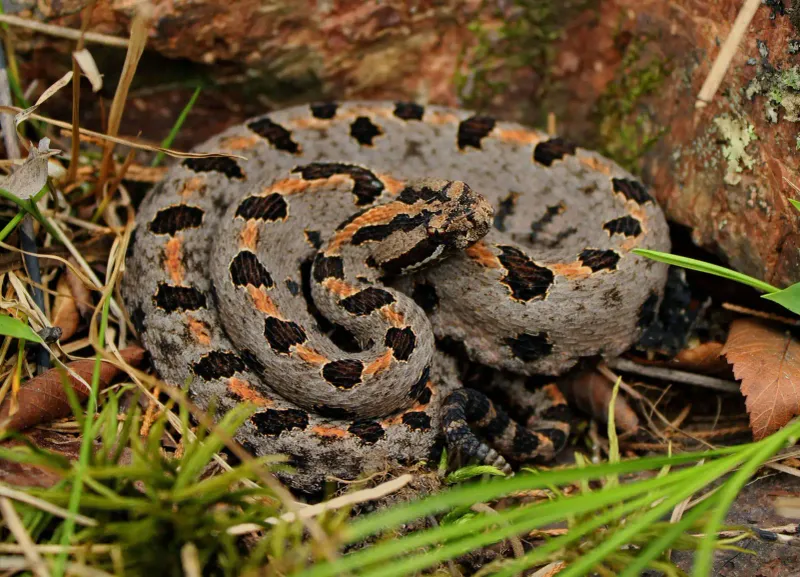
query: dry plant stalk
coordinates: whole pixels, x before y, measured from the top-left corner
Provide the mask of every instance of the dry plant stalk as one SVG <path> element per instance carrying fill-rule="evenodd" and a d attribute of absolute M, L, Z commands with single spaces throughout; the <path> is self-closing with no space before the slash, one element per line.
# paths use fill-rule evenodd
<path fill-rule="evenodd" d="M 117 136 L 119 129 L 130 86 L 132 82 L 140 59 L 146 45 L 148 29 L 153 16 L 153 7 L 148 1 L 138 6 L 132 23 L 130 41 L 123 68 L 109 113 L 107 134 L 111 136 Z M 97 185 L 96 193 L 99 198 L 112 167 L 112 156 L 114 148 L 113 144 L 107 143 L 104 149 L 99 179 Z"/>

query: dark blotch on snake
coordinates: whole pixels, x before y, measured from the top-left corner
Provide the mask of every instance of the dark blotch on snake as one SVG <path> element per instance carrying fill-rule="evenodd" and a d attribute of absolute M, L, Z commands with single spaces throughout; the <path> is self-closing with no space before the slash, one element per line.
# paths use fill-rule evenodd
<path fill-rule="evenodd" d="M 452 184 L 450 181 L 444 188 L 436 189 L 427 186 L 415 187 L 407 187 L 402 190 L 397 199 L 399 201 L 409 205 L 421 200 L 428 202 L 434 200 L 444 202 L 448 201 L 447 191 Z"/>
<path fill-rule="evenodd" d="M 221 173 L 230 178 L 243 179 L 244 175 L 240 167 L 234 159 L 226 157 L 206 157 L 202 158 L 191 158 L 185 159 L 182 163 L 183 166 L 195 172 L 216 172 Z"/>
<path fill-rule="evenodd" d="M 338 108 L 338 104 L 334 102 L 325 102 L 321 103 L 310 104 L 310 109 L 312 114 L 315 118 L 328 120 L 334 118 Z"/>
<path fill-rule="evenodd" d="M 197 362 L 193 364 L 193 369 L 194 373 L 206 380 L 216 379 L 226 377 L 231 377 L 237 372 L 245 371 L 246 367 L 244 362 L 240 357 L 233 353 L 228 351 L 211 351 L 205 355 Z"/>
<path fill-rule="evenodd" d="M 545 166 L 551 166 L 554 161 L 562 159 L 568 155 L 574 155 L 576 151 L 576 146 L 570 142 L 560 137 L 556 137 L 540 143 L 536 145 L 533 156 L 533 160 Z"/>
<path fill-rule="evenodd" d="M 535 452 L 538 448 L 540 444 L 538 437 L 533 434 L 518 434 L 513 438 L 512 445 L 512 450 L 515 455 L 528 455 Z"/>
<path fill-rule="evenodd" d="M 431 421 L 429 415 L 421 411 L 413 411 L 402 414 L 402 421 L 405 425 L 414 430 L 428 430 L 431 426 Z"/>
<path fill-rule="evenodd" d="M 531 231 L 530 238 L 530 243 L 535 243 L 540 232 L 542 232 L 547 225 L 551 223 L 556 216 L 564 212 L 566 207 L 563 201 L 555 205 L 548 206 L 544 215 L 530 225 Z"/>
<path fill-rule="evenodd" d="M 204 294 L 196 288 L 192 287 L 173 286 L 165 283 L 159 283 L 157 291 L 153 298 L 155 305 L 160 308 L 168 312 L 192 310 L 197 310 L 206 307 L 206 298 Z"/>
<path fill-rule="evenodd" d="M 316 282 L 320 283 L 327 278 L 344 279 L 344 267 L 342 258 L 338 256 L 326 257 L 321 253 L 317 253 L 314 260 L 313 267 L 313 277 Z"/>
<path fill-rule="evenodd" d="M 410 327 L 405 327 L 401 329 L 392 326 L 386 333 L 384 345 L 392 349 L 392 353 L 395 358 L 400 361 L 407 361 L 414 349 L 416 344 L 416 336 Z"/>
<path fill-rule="evenodd" d="M 263 373 L 264 369 L 263 365 L 252 352 L 246 349 L 240 349 L 239 352 L 240 357 L 241 357 L 250 369 L 259 374 Z"/>
<path fill-rule="evenodd" d="M 373 287 L 369 287 L 343 299 L 339 303 L 342 307 L 350 313 L 357 316 L 365 316 L 384 306 L 395 302 L 394 296 L 390 293 L 384 290 Z"/>
<path fill-rule="evenodd" d="M 340 163 L 322 163 L 317 162 L 296 167 L 292 172 L 301 174 L 302 178 L 306 180 L 327 179 L 334 175 L 349 175 L 354 182 L 353 193 L 356 197 L 356 205 L 361 206 L 373 203 L 383 192 L 385 188 L 381 180 L 369 170 L 359 166 Z"/>
<path fill-rule="evenodd" d="M 464 120 L 459 124 L 457 138 L 458 149 L 463 150 L 469 146 L 477 149 L 481 149 L 481 140 L 489 134 L 495 126 L 496 122 L 494 118 L 483 116 L 473 116 Z"/>
<path fill-rule="evenodd" d="M 612 181 L 613 190 L 624 195 L 627 199 L 635 201 L 639 205 L 654 201 L 652 197 L 641 183 L 632 179 L 625 179 L 613 178 Z"/>
<path fill-rule="evenodd" d="M 285 321 L 272 317 L 267 317 L 265 321 L 265 327 L 264 334 L 273 350 L 279 353 L 288 354 L 291 346 L 301 344 L 306 341 L 307 337 L 303 329 L 296 323 L 289 321 Z"/>
<path fill-rule="evenodd" d="M 601 270 L 615 270 L 616 266 L 620 259 L 620 255 L 613 250 L 587 249 L 582 250 L 578 257 L 582 264 L 590 268 L 593 272 L 597 272 Z"/>
<path fill-rule="evenodd" d="M 291 132 L 285 128 L 267 118 L 263 118 L 246 124 L 248 128 L 257 134 L 268 140 L 276 149 L 293 154 L 297 154 L 300 149 L 299 145 L 291 137 Z"/>
<path fill-rule="evenodd" d="M 141 306 L 137 306 L 132 309 L 130 313 L 131 320 L 137 333 L 137 334 L 141 336 L 145 329 L 145 325 L 144 323 L 146 316 L 144 311 Z"/>
<path fill-rule="evenodd" d="M 608 221 L 603 225 L 603 229 L 609 233 L 609 237 L 615 234 L 620 234 L 629 237 L 638 237 L 642 232 L 641 224 L 639 220 L 631 216 L 624 216 Z"/>
<path fill-rule="evenodd" d="M 357 416 L 352 412 L 346 409 L 338 407 L 332 407 L 324 405 L 318 405 L 313 407 L 315 413 L 322 417 L 326 418 L 344 420 L 352 420 Z"/>
<path fill-rule="evenodd" d="M 295 429 L 303 430 L 308 426 L 309 420 L 308 414 L 304 411 L 297 409 L 276 410 L 272 409 L 268 409 L 252 416 L 250 420 L 257 430 L 264 435 L 277 436 L 283 432 Z"/>
<path fill-rule="evenodd" d="M 539 298 L 546 298 L 547 293 L 554 281 L 554 274 L 550 269 L 536 265 L 525 253 L 515 247 L 504 245 L 497 245 L 501 252 L 498 259 L 508 273 L 500 281 L 508 287 L 513 298 L 527 302 Z"/>
<path fill-rule="evenodd" d="M 434 255 L 442 244 L 441 241 L 437 241 L 430 238 L 425 238 L 419 242 L 413 247 L 399 256 L 379 264 L 372 256 L 368 257 L 367 262 L 368 266 L 375 268 L 380 268 L 388 275 L 397 275 L 408 269 L 414 268 Z"/>
<path fill-rule="evenodd" d="M 394 115 L 398 118 L 408 121 L 409 120 L 422 120 L 424 112 L 424 107 L 418 104 L 411 102 L 396 102 L 395 104 Z"/>
<path fill-rule="evenodd" d="M 510 417 L 504 412 L 498 411 L 493 419 L 490 420 L 486 425 L 481 428 L 483 433 L 490 442 L 503 436 L 503 435 L 510 424 Z"/>
<path fill-rule="evenodd" d="M 345 389 L 350 389 L 360 383 L 363 369 L 363 362 L 353 359 L 343 359 L 326 363 L 323 367 L 322 372 L 323 378 L 332 385 L 338 388 Z"/>
<path fill-rule="evenodd" d="M 382 134 L 382 130 L 371 121 L 368 117 L 360 116 L 351 124 L 350 135 L 359 142 L 362 146 L 372 146 L 375 138 Z"/>
<path fill-rule="evenodd" d="M 256 255 L 249 251 L 243 250 L 236 255 L 232 261 L 229 268 L 231 279 L 234 285 L 239 286 L 246 286 L 249 284 L 257 288 L 260 287 L 267 289 L 271 288 L 274 284 L 270 274 L 258 259 Z"/>
<path fill-rule="evenodd" d="M 236 216 L 247 220 L 252 219 L 256 219 L 264 221 L 275 221 L 285 219 L 288 213 L 288 206 L 286 201 L 283 196 L 277 193 L 272 193 L 266 196 L 250 196 L 244 199 L 237 208 Z"/>
<path fill-rule="evenodd" d="M 536 334 L 520 333 L 515 337 L 509 337 L 504 340 L 505 344 L 509 346 L 516 357 L 526 362 L 533 362 L 547 356 L 552 352 L 553 346 L 548 339 L 546 333 L 542 332 Z"/>
<path fill-rule="evenodd" d="M 158 211 L 155 218 L 149 223 L 149 230 L 155 234 L 165 234 L 172 235 L 181 230 L 198 227 L 202 224 L 204 211 L 198 207 L 187 205 L 175 205 Z"/>
<path fill-rule="evenodd" d="M 425 405 L 430 399 L 431 392 L 427 385 L 430 379 L 430 368 L 428 365 L 423 371 L 418 381 L 414 384 L 409 392 L 410 399 L 417 400 Z M 422 400 L 422 397 L 427 397 L 427 400 Z"/>
<path fill-rule="evenodd" d="M 428 211 L 421 211 L 419 214 L 412 216 L 402 213 L 395 216 L 389 223 L 365 226 L 361 227 L 352 236 L 352 244 L 357 246 L 369 241 L 379 241 L 384 240 L 394 233 L 400 231 L 408 232 L 420 226 L 425 225 L 431 220 L 432 213 Z"/>
<path fill-rule="evenodd" d="M 290 293 L 294 296 L 298 296 L 301 292 L 301 288 L 299 284 L 293 280 L 289 278 L 285 279 L 285 284 Z"/>
<path fill-rule="evenodd" d="M 321 247 L 322 243 L 321 235 L 319 231 L 313 231 L 305 230 L 304 233 L 307 241 L 313 248 L 318 249 Z"/>
<path fill-rule="evenodd" d="M 352 434 L 360 438 L 365 444 L 372 444 L 385 437 L 385 431 L 379 422 L 368 420 L 360 420 L 352 423 L 347 430 Z"/>

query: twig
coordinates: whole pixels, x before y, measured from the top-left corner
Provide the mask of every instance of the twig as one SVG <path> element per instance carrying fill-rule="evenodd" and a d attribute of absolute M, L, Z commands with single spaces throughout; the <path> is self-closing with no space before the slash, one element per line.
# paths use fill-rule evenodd
<path fill-rule="evenodd" d="M 740 393 L 740 386 L 735 382 L 709 376 L 696 374 L 669 368 L 647 366 L 641 365 L 629 360 L 619 358 L 608 361 L 608 366 L 616 370 L 669 381 L 699 386 L 729 393 Z"/>
<path fill-rule="evenodd" d="M 65 518 L 73 518 L 76 523 L 86 526 L 98 526 L 95 520 L 80 514 L 72 514 L 67 510 L 35 497 L 2 484 L 0 484 L 0 497 L 6 497 L 27 504 L 58 517 Z"/>
<path fill-rule="evenodd" d="M 72 96 L 73 100 L 72 105 L 72 122 L 73 122 L 70 163 L 67 179 L 67 182 L 73 182 L 76 177 L 79 162 L 80 144 L 79 119 L 80 101 L 80 84 L 81 70 L 77 60 L 73 53 L 72 61 L 73 77 Z M 86 32 L 94 5 L 94 0 L 92 0 L 85 6 L 81 12 L 81 26 L 76 46 L 76 52 L 83 49 Z"/>
<path fill-rule="evenodd" d="M 800 326 L 800 320 L 762 311 L 757 310 L 725 302 L 721 307 L 727 310 L 778 322 L 792 326 Z"/>
<path fill-rule="evenodd" d="M 78 40 L 81 36 L 81 31 L 73 29 L 44 23 L 8 14 L 0 14 L 0 22 L 4 22 L 11 25 L 22 27 L 54 36 L 74 40 Z M 87 32 L 83 36 L 85 41 L 97 43 L 115 47 L 127 48 L 128 44 L 128 39 L 99 33 Z"/>
<path fill-rule="evenodd" d="M 521 558 L 524 554 L 524 549 L 520 539 L 515 535 L 511 535 L 508 539 L 515 557 L 516 558 Z M 490 516 L 495 516 L 499 514 L 495 509 L 484 503 L 475 503 L 470 507 L 473 511 L 486 514 Z"/>
<path fill-rule="evenodd" d="M 275 525 L 281 522 L 292 522 L 298 519 L 310 519 L 326 511 L 336 510 L 349 505 L 376 500 L 397 491 L 409 483 L 413 477 L 409 474 L 405 474 L 375 487 L 343 495 L 327 501 L 300 509 L 297 513 L 291 512 L 286 513 L 277 518 L 271 517 L 266 519 L 265 523 Z M 262 525 L 250 523 L 233 526 L 227 529 L 227 533 L 234 535 L 239 535 L 255 531 L 264 530 Z"/>
<path fill-rule="evenodd" d="M 716 59 L 698 94 L 695 106 L 697 108 L 703 108 L 713 99 L 738 47 L 745 32 L 761 3 L 761 0 L 745 0 L 744 4 L 740 10 L 729 34 L 724 42 Z"/>

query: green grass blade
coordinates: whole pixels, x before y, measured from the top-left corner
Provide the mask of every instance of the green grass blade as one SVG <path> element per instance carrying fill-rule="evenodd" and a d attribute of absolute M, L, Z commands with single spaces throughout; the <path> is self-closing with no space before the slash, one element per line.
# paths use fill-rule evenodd
<path fill-rule="evenodd" d="M 763 463 L 780 450 L 790 438 L 796 437 L 800 432 L 800 421 L 796 421 L 758 443 L 758 446 L 748 460 L 718 492 L 718 506 L 713 509 L 704 531 L 706 536 L 701 543 L 696 556 L 693 572 L 694 577 L 704 577 L 711 574 L 714 545 L 716 541 L 716 535 L 731 505 L 744 485 Z"/>
<path fill-rule="evenodd" d="M 678 465 L 737 453 L 754 444 L 694 453 L 688 453 L 667 457 L 649 457 L 626 460 L 616 464 L 591 465 L 580 469 L 576 468 L 548 471 L 534 475 L 521 474 L 514 477 L 493 479 L 483 483 L 459 486 L 419 501 L 370 515 L 354 522 L 346 531 L 343 537 L 348 544 L 358 541 L 374 534 L 424 516 L 439 513 L 458 506 L 469 506 L 477 502 L 486 502 L 519 491 L 538 489 L 545 489 L 550 486 L 571 484 L 586 479 L 598 479 L 608 475 L 617 474 L 621 475 L 659 468 L 668 465 Z"/>
<path fill-rule="evenodd" d="M 800 283 L 796 283 L 784 289 L 760 296 L 765 299 L 775 302 L 794 313 L 800 315 Z"/>
<path fill-rule="evenodd" d="M 637 558 L 618 577 L 637 577 L 659 556 L 665 551 L 703 515 L 716 503 L 716 498 L 709 498 L 702 502 L 686 513 L 680 521 L 669 525 L 661 535 L 645 547 Z"/>
<path fill-rule="evenodd" d="M 566 533 L 550 540 L 523 556 L 506 564 L 498 571 L 492 574 L 495 577 L 514 577 L 521 574 L 525 569 L 537 566 L 548 561 L 551 555 L 555 553 L 588 534 L 606 525 L 614 522 L 626 515 L 648 505 L 653 499 L 651 493 L 642 497 L 620 505 L 573 527 Z"/>
<path fill-rule="evenodd" d="M 427 546 L 465 536 L 456 548 L 445 548 L 427 552 L 417 560 L 410 559 L 408 564 L 392 565 L 391 574 L 405 574 L 396 572 L 399 567 L 411 572 L 516 534 L 560 520 L 569 515 L 587 514 L 608 505 L 612 505 L 645 494 L 650 502 L 663 490 L 664 494 L 674 494 L 683 484 L 711 477 L 717 472 L 726 470 L 742 460 L 742 456 L 736 454 L 699 467 L 685 469 L 666 476 L 658 477 L 577 496 L 557 499 L 544 503 L 502 511 L 497 515 L 476 517 L 457 524 L 446 525 L 408 535 L 401 539 L 387 541 L 353 553 L 332 563 L 322 563 L 300 574 L 301 577 L 330 577 L 385 561 Z M 381 566 L 381 575 L 386 575 L 387 567 Z M 492 526 L 497 526 L 490 532 L 483 532 Z"/>
<path fill-rule="evenodd" d="M 201 86 L 197 86 L 192 96 L 181 112 L 167 137 L 161 142 L 161 148 L 170 148 L 192 108 L 195 104 L 198 97 L 201 91 Z M 158 166 L 163 160 L 166 155 L 162 152 L 158 152 L 158 153 L 151 163 L 152 168 Z"/>
<path fill-rule="evenodd" d="M 800 211 L 800 201 L 795 200 L 793 199 L 789 199 L 789 201 L 792 205 L 793 207 L 799 211 Z"/>
<path fill-rule="evenodd" d="M 757 279 L 721 266 L 715 265 L 694 259 L 646 249 L 633 249 L 633 253 L 664 263 L 714 275 L 729 279 L 745 284 L 763 292 L 769 293 L 778 292 L 780 289 Z"/>
<path fill-rule="evenodd" d="M 178 492 L 194 483 L 213 457 L 224 445 L 224 441 L 217 435 L 210 435 L 203 443 L 195 447 L 191 454 L 181 460 L 181 465 L 179 473 L 173 487 L 173 492 Z M 217 425 L 220 430 L 231 435 L 252 415 L 256 408 L 253 404 L 243 403 L 227 412 Z"/>
<path fill-rule="evenodd" d="M 24 211 L 20 210 L 3 228 L 0 232 L 0 241 L 4 241 L 11 233 L 22 220 L 26 214 Z"/>
<path fill-rule="evenodd" d="M 601 544 L 576 560 L 563 571 L 559 573 L 559 577 L 576 577 L 583 576 L 608 556 L 630 541 L 634 536 L 645 531 L 679 503 L 732 469 L 751 456 L 755 449 L 750 448 L 739 455 L 733 455 L 714 463 L 711 471 L 701 474 L 696 469 L 692 469 L 696 474 L 680 485 L 669 496 L 656 506 L 634 519 L 630 519 L 616 531 L 608 536 Z"/>
<path fill-rule="evenodd" d="M 75 467 L 75 473 L 69 499 L 68 509 L 73 515 L 77 514 L 80 507 L 83 488 L 83 477 L 88 467 L 93 444 L 93 439 L 90 434 L 93 426 L 93 416 L 96 410 L 98 397 L 100 370 L 102 359 L 102 355 L 99 350 L 96 354 L 94 369 L 91 382 L 91 389 L 87 403 L 78 462 Z M 108 323 L 109 310 L 111 297 L 110 292 L 105 292 L 102 308 L 98 338 L 98 344 L 100 348 L 105 348 L 105 339 Z M 70 516 L 64 523 L 60 543 L 64 547 L 70 545 L 75 529 L 74 517 Z M 68 554 L 66 548 L 56 559 L 53 574 L 57 577 L 63 577 Z"/>
<path fill-rule="evenodd" d="M 43 339 L 27 324 L 14 317 L 7 315 L 0 315 L 0 335 L 9 336 L 13 338 L 22 339 L 39 343 L 43 343 Z"/>

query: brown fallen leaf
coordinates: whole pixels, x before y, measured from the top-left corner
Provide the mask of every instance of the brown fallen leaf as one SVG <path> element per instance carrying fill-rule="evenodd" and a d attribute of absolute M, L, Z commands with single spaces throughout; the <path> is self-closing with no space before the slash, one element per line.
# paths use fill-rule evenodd
<path fill-rule="evenodd" d="M 736 379 L 741 381 L 741 391 L 746 397 L 746 406 L 750 419 L 750 426 L 756 441 L 778 430 L 800 412 L 800 344 L 786 331 L 777 330 L 764 322 L 752 319 L 738 319 L 732 323 L 723 353 L 732 365 Z"/>
<path fill-rule="evenodd" d="M 55 298 L 52 311 L 53 325 L 62 329 L 61 338 L 65 343 L 74 335 L 78 328 L 80 321 L 80 315 L 74 298 L 67 279 L 66 274 L 62 274 L 57 283 Z"/>
<path fill-rule="evenodd" d="M 10 395 L 0 405 L 0 430 L 23 430 L 38 424 L 67 416 L 72 412 L 62 385 L 62 374 L 66 375 L 70 384 L 80 400 L 84 401 L 88 396 L 88 392 L 83 384 L 56 367 L 42 374 L 29 380 L 22 385 L 17 396 L 18 409 L 13 415 L 9 414 L 12 405 Z M 70 368 L 88 382 L 91 381 L 95 360 L 80 360 L 67 364 Z M 107 387 L 120 372 L 113 364 L 103 361 L 100 370 L 100 389 Z M 123 360 L 134 366 L 141 364 L 144 358 L 144 350 L 138 347 L 129 347 L 120 351 Z"/>
<path fill-rule="evenodd" d="M 559 382 L 559 388 L 578 408 L 604 423 L 608 423 L 608 410 L 613 391 L 613 386 L 603 375 L 593 370 L 587 370 L 579 373 L 573 377 Z M 617 395 L 614 414 L 615 423 L 618 430 L 633 433 L 637 431 L 639 426 L 639 420 L 637 415 L 622 395 Z"/>
<path fill-rule="evenodd" d="M 730 368 L 722 354 L 724 344 L 716 341 L 712 341 L 691 346 L 679 352 L 668 366 L 682 370 L 707 374 L 730 374 Z"/>

